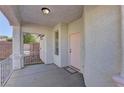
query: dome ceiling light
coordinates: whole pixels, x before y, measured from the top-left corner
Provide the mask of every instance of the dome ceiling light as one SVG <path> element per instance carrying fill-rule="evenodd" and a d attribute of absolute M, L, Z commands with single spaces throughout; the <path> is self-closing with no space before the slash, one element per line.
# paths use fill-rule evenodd
<path fill-rule="evenodd" d="M 44 7 L 40 10 L 44 13 L 42 14 L 48 15 L 50 13 L 50 9 L 45 7 Z"/>

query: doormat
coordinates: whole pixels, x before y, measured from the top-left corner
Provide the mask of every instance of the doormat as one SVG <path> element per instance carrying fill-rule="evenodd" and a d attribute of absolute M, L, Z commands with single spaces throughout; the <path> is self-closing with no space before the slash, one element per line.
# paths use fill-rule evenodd
<path fill-rule="evenodd" d="M 78 71 L 69 66 L 63 68 L 68 72 L 72 74 L 78 73 Z"/>

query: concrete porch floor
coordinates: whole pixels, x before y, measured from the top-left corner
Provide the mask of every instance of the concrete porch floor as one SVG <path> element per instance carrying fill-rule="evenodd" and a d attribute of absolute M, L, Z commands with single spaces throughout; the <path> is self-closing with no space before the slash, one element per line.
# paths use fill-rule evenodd
<path fill-rule="evenodd" d="M 23 69 L 15 71 L 14 72 L 6 84 L 5 87 L 83 87 L 85 86 L 82 74 L 78 73 L 72 74 L 68 73 L 67 71 L 62 68 L 60 68 L 53 64 L 48 65 L 42 64 L 37 64 L 39 65 L 35 65 L 27 66 Z"/>

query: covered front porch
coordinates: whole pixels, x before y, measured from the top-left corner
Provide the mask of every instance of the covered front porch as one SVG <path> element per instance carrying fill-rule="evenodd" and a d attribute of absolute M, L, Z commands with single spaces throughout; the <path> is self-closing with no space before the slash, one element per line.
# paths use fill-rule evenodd
<path fill-rule="evenodd" d="M 36 6 L 33 8 L 33 6 L 26 6 L 23 11 L 23 6 L 0 6 L 0 10 L 7 18 L 9 23 L 13 28 L 12 49 L 12 53 L 9 59 L 7 60 L 3 60 L 2 64 L 0 64 L 0 69 L 2 73 L 0 76 L 1 78 L 0 77 L 1 86 L 14 87 L 23 87 L 27 86 L 28 87 L 32 86 L 43 87 L 55 87 L 53 86 L 60 87 L 64 86 L 62 87 L 70 86 L 74 87 L 75 86 L 79 87 L 84 86 L 84 83 L 82 71 L 82 67 L 80 66 L 73 72 L 75 73 L 70 73 L 64 68 L 71 65 L 70 61 L 71 59 L 72 58 L 68 56 L 72 53 L 70 52 L 69 51 L 70 47 L 68 41 L 68 23 L 80 17 L 82 13 L 82 6 L 69 6 L 71 7 L 66 6 L 66 9 L 71 10 L 75 9 L 75 12 L 81 12 L 77 14 L 76 14 L 72 10 L 72 12 L 71 14 L 70 13 L 66 13 L 68 20 L 64 18 L 60 19 L 57 20 L 57 23 L 51 22 L 49 25 L 49 21 L 51 18 L 46 20 L 48 20 L 48 25 L 44 24 L 45 22 L 42 24 L 33 23 L 37 20 L 35 19 L 34 21 L 30 22 L 25 22 L 22 17 L 27 16 L 23 15 L 25 8 L 27 13 L 30 9 L 28 11 L 28 7 L 29 7 L 37 10 L 45 6 Z M 41 59 L 42 60 L 44 64 L 40 64 L 32 65 L 29 66 L 25 65 L 25 59 L 24 38 L 24 34 L 27 33 L 37 34 L 40 39 L 39 42 L 40 46 L 38 50 L 39 52 L 39 59 Z M 77 62 L 76 66 L 82 64 L 80 60 L 81 52 L 82 51 L 78 51 L 77 58 L 74 59 L 74 62 Z M 46 19 L 47 15 L 39 14 L 38 10 L 37 12 L 40 19 L 42 17 Z M 70 15 L 73 14 L 73 12 L 76 16 L 75 16 L 70 19 Z M 56 10 L 56 14 L 55 12 L 54 15 L 59 16 L 59 11 L 57 12 Z M 50 6 L 48 7 L 54 7 L 52 8 L 57 9 L 56 6 Z M 67 10 L 65 10 L 63 5 L 63 11 L 67 12 Z M 78 44 L 78 45 L 80 49 L 80 40 Z M 61 6 L 57 8 L 61 9 Z M 42 23 L 42 20 L 38 21 Z M 64 22 L 65 19 L 68 22 Z M 6 63 L 8 64 L 6 66 L 5 62 Z M 56 20 L 56 16 L 55 19 L 53 20 Z M 21 11 L 18 10 L 21 9 Z M 34 17 L 38 18 L 35 16 L 34 16 Z M 23 20 L 24 22 L 21 21 Z M 77 33 L 80 31 L 76 32 Z"/>
<path fill-rule="evenodd" d="M 57 86 L 84 86 L 84 81 L 86 86 L 91 87 L 124 86 L 124 26 L 124 6 L 87 6 L 83 5 L 77 6 L 74 5 L 70 6 L 50 6 L 52 5 L 45 6 L 41 5 L 35 6 L 29 5 L 31 6 L 11 6 L 0 6 L 1 11 L 8 19 L 10 24 L 13 28 L 13 49 L 12 54 L 8 60 L 4 60 L 1 64 L 1 85 L 4 86 L 52 86 L 50 87 Z M 40 58 L 44 64 L 35 65 L 29 66 L 25 66 L 24 61 L 24 56 L 23 37 L 24 33 L 32 33 L 40 35 L 40 44 L 41 46 L 39 50 L 40 54 Z M 76 68 L 78 72 L 72 74 L 65 70 L 65 67 L 69 67 L 68 66 Z M 48 15 L 44 15 L 42 11 L 43 8 L 46 7 L 52 11 Z M 4 66 L 5 62 L 10 66 Z M 84 75 L 84 80 L 83 80 L 82 76 Z M 7 79 L 9 81 L 6 83 Z"/>
<path fill-rule="evenodd" d="M 78 72 L 73 74 L 72 74 L 68 72 L 63 68 L 60 68 L 58 67 L 54 64 L 44 65 L 46 64 L 37 64 L 39 65 L 35 65 L 27 66 L 24 68 L 20 70 L 14 71 L 12 75 L 8 81 L 5 85 L 5 87 L 81 87 L 85 86 L 83 79 L 83 78 L 82 74 Z"/>

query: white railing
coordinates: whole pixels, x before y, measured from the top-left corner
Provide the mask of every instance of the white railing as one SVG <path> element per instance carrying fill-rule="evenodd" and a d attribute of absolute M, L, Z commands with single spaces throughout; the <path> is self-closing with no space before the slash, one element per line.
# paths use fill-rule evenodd
<path fill-rule="evenodd" d="M 4 86 L 12 73 L 13 69 L 12 71 L 12 59 L 13 58 L 9 57 L 4 60 L 0 61 L 0 86 Z"/>

